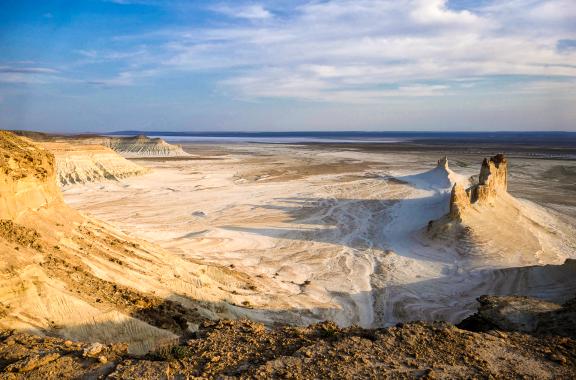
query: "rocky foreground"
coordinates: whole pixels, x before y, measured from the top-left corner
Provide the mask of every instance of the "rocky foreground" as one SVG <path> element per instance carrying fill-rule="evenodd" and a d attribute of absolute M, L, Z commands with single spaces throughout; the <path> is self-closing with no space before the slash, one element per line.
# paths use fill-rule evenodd
<path fill-rule="evenodd" d="M 28 378 L 33 379 L 62 378 L 157 379 L 212 378 L 247 378 L 262 379 L 275 378 L 298 379 L 325 378 L 340 379 L 363 378 L 421 378 L 425 379 L 468 378 L 563 378 L 567 379 L 576 377 L 576 345 L 574 330 L 563 330 L 563 324 L 551 324 L 559 315 L 553 313 L 545 317 L 548 329 L 546 333 L 505 331 L 485 318 L 474 317 L 463 323 L 468 330 L 450 324 L 414 322 L 385 329 L 370 330 L 353 327 L 341 329 L 330 321 L 305 327 L 279 326 L 268 330 L 261 324 L 245 320 L 204 321 L 196 333 L 182 338 L 182 343 L 161 348 L 145 356 L 136 357 L 128 354 L 126 345 L 118 344 L 83 343 L 8 331 L 0 332 L 0 379 Z M 514 309 L 518 304 L 518 297 L 492 297 L 482 300 L 479 315 L 495 315 L 495 304 L 501 319 L 531 318 L 529 309 L 518 313 L 504 311 L 503 304 Z M 564 307 L 556 305 L 555 313 L 562 309 L 564 316 L 569 315 L 574 326 L 574 302 Z M 522 303 L 539 310 L 538 300 Z"/>

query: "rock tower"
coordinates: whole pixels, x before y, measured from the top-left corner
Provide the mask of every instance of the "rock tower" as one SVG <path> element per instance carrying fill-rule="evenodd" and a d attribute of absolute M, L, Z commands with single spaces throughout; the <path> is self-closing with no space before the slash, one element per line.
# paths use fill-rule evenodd
<path fill-rule="evenodd" d="M 478 184 L 472 186 L 466 189 L 461 185 L 457 183 L 452 188 L 450 204 L 450 216 L 456 219 L 461 219 L 463 212 L 473 204 L 480 204 L 487 203 L 496 196 L 507 192 L 507 177 L 508 173 L 507 160 L 503 154 L 498 154 L 492 157 L 484 159 L 481 167 Z"/>

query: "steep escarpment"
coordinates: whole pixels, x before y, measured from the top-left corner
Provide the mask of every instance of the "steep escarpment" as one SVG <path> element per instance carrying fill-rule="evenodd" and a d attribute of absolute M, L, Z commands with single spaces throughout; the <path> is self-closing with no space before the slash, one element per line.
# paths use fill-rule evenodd
<path fill-rule="evenodd" d="M 144 352 L 164 342 L 177 340 L 179 336 L 190 333 L 203 319 L 222 317 L 234 318 L 251 310 L 231 304 L 269 302 L 257 290 L 264 285 L 265 280 L 254 281 L 244 274 L 221 267 L 208 265 L 176 256 L 152 244 L 126 235 L 110 226 L 82 215 L 69 207 L 63 201 L 56 182 L 55 158 L 51 153 L 27 140 L 6 132 L 0 132 L 0 328 L 22 330 L 74 339 L 107 343 L 128 342 L 130 352 Z"/>
<path fill-rule="evenodd" d="M 48 143 L 53 142 L 68 143 L 76 145 L 99 145 L 104 146 L 113 150 L 125 157 L 131 158 L 146 157 L 185 157 L 190 155 L 179 145 L 171 144 L 160 138 L 150 138 L 144 135 L 124 137 L 115 137 L 87 134 L 89 135 L 54 135 L 45 133 L 29 131 L 14 131 L 15 134 L 25 137 L 37 142 Z"/>
<path fill-rule="evenodd" d="M 62 142 L 49 142 L 42 144 L 46 149 L 53 153 L 56 159 L 56 165 L 57 171 L 56 175 L 58 183 L 62 186 L 74 184 L 81 184 L 91 182 L 98 182 L 104 180 L 119 180 L 128 177 L 148 173 L 149 169 L 140 166 L 124 158 L 114 151 L 101 145 L 85 145 L 73 144 Z"/>
<path fill-rule="evenodd" d="M 103 145 L 107 146 L 126 157 L 178 157 L 189 156 L 189 154 L 184 151 L 180 145 L 170 144 L 160 138 L 150 138 L 143 135 L 131 137 L 119 137 L 107 138 L 103 141 Z"/>
<path fill-rule="evenodd" d="M 29 140 L 17 137 L 7 131 L 0 131 L 0 218 L 16 219 L 23 213 L 30 210 L 36 210 L 44 207 L 48 207 L 55 203 L 63 203 L 60 193 L 55 184 L 56 173 L 54 156 L 46 150 L 38 148 Z"/>
<path fill-rule="evenodd" d="M 285 321 L 297 324 L 304 321 L 296 316 L 313 312 L 311 305 L 283 304 L 283 299 L 294 298 L 294 293 L 283 293 L 262 275 L 251 278 L 238 271 L 191 260 L 187 255 L 178 256 L 75 212 L 65 205 L 54 201 L 35 208 L 24 207 L 14 218 L 2 215 L 0 225 L 0 378 L 191 378 L 421 378 L 575 378 L 576 342 L 569 336 L 560 336 L 555 329 L 533 332 L 502 331 L 496 326 L 480 332 L 462 329 L 443 322 L 413 322 L 382 329 L 342 328 L 330 322 L 298 327 L 277 323 L 270 317 L 268 325 L 246 320 L 208 320 L 244 316 L 256 319 L 275 308 Z M 45 157 L 50 162 L 50 153 L 29 144 L 25 153 L 12 154 L 11 149 L 1 149 L 0 154 L 11 162 L 0 174 L 0 179 L 18 182 L 19 178 L 35 178 L 38 186 L 48 185 L 57 194 L 53 164 L 46 164 L 47 177 L 24 157 Z M 427 303 L 426 290 L 440 287 L 439 282 L 420 278 L 420 271 L 403 284 L 383 283 L 381 294 L 371 291 L 369 301 L 394 300 L 399 288 L 410 293 L 378 311 L 398 310 L 409 302 L 419 306 Z M 540 287 L 566 287 L 570 273 L 549 270 L 536 275 L 535 268 L 513 280 L 530 288 L 536 283 Z M 438 310 L 443 304 L 457 305 L 463 291 L 455 285 L 469 283 L 473 276 L 458 278 L 437 278 L 447 283 L 446 303 L 435 294 L 428 304 Z M 440 164 L 437 173 L 412 178 L 415 187 L 428 189 L 445 180 L 446 164 Z M 410 269 L 408 259 L 398 264 L 378 267 L 383 280 Z M 304 292 L 316 284 L 297 281 L 298 270 L 293 270 L 285 284 Z M 394 259 L 395 252 L 369 252 L 385 260 Z M 551 313 L 562 313 L 563 308 L 551 305 Z M 447 186 L 439 198 L 446 206 Z M 454 272 L 468 269 L 459 261 Z M 435 264 L 427 259 L 423 265 L 427 269 Z M 8 169 L 17 174 L 5 179 Z M 511 278 L 511 273 L 501 272 L 502 278 Z M 353 202 L 347 212 L 360 206 Z M 490 210 L 493 205 L 482 205 L 482 209 Z M 566 319 L 555 320 L 560 327 Z M 249 210 L 242 217 L 255 215 Z M 108 202 L 118 208 L 120 203 Z M 552 276 L 557 281 L 545 281 Z M 250 265 L 261 265 L 261 260 Z"/>

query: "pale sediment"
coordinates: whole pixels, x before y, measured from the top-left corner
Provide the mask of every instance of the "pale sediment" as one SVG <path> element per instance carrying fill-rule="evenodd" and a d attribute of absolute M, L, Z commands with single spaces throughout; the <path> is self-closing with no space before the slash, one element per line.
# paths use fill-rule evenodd
<path fill-rule="evenodd" d="M 90 182 L 99 182 L 105 180 L 113 180 L 117 181 L 127 177 L 145 174 L 150 170 L 128 160 L 109 148 L 99 145 L 82 145 L 60 142 L 42 143 L 42 145 L 48 150 L 54 154 L 56 161 L 56 175 L 58 183 L 61 186 L 76 184 L 84 184 Z"/>
<path fill-rule="evenodd" d="M 121 186 L 109 183 L 103 188 L 92 186 L 65 192 L 66 199 L 74 205 L 183 256 L 240 269 L 253 277 L 266 278 L 277 285 L 274 297 L 302 318 L 281 311 L 273 302 L 263 308 L 279 311 L 278 317 L 291 324 L 331 319 L 342 325 L 358 324 L 365 327 L 379 327 L 409 320 L 446 320 L 456 322 L 473 312 L 476 298 L 483 294 L 522 294 L 528 292 L 550 298 L 564 297 L 575 288 L 574 266 L 561 264 L 573 255 L 574 234 L 572 227 L 544 209 L 525 201 L 496 197 L 492 205 L 471 214 L 470 225 L 432 222 L 449 212 L 450 192 L 455 182 L 465 183 L 473 171 L 460 175 L 450 169 L 446 160 L 441 160 L 435 169 L 421 171 L 426 165 L 412 155 L 339 151 L 321 153 L 297 147 L 256 145 L 204 147 L 210 152 L 217 154 L 202 161 L 147 162 L 154 170 L 150 176 L 129 179 Z M 546 280 L 532 284 L 519 280 L 526 275 L 523 267 L 553 264 L 560 269 Z M 266 320 L 266 314 L 253 312 L 252 319 Z M 516 273 L 501 277 L 501 268 L 508 268 Z M 124 210 L 132 210 L 129 219 Z M 497 224 L 508 228 L 493 228 Z"/>
<path fill-rule="evenodd" d="M 213 266 L 181 258 L 154 245 L 126 235 L 111 226 L 86 217 L 67 206 L 63 201 L 56 182 L 57 171 L 53 154 L 24 139 L 0 130 L 0 328 L 32 331 L 41 334 L 52 334 L 67 338 L 110 343 L 127 342 L 131 352 L 145 352 L 161 343 L 172 341 L 185 332 L 192 331 L 199 322 L 207 318 L 242 316 L 242 309 L 232 305 L 233 300 L 239 304 L 249 294 L 255 293 L 266 283 L 224 267 Z M 257 297 L 265 301 L 266 294 Z"/>
<path fill-rule="evenodd" d="M 420 163 L 405 169 L 414 157 L 341 151 L 320 153 L 295 147 L 237 146 L 220 150 L 218 159 L 199 161 L 150 161 L 151 175 L 67 188 L 64 196 L 69 203 L 123 229 L 129 236 L 108 224 L 85 217 L 63 203 L 57 186 L 53 155 L 25 141 L 3 133 L 1 233 L 0 238 L 0 327 L 48 333 L 68 338 L 130 343 L 131 352 L 142 352 L 195 331 L 202 319 L 247 317 L 272 325 L 279 323 L 303 324 L 329 319 L 343 325 L 359 324 L 365 327 L 380 327 L 416 319 L 458 321 L 475 311 L 475 298 L 483 294 L 527 294 L 551 300 L 563 299 L 576 288 L 573 262 L 564 260 L 573 256 L 573 229 L 545 209 L 500 195 L 459 224 L 428 223 L 448 213 L 451 185 L 465 177 L 453 173 L 444 159 L 435 168 L 422 172 Z M 494 229 L 494 220 L 514 228 Z"/>

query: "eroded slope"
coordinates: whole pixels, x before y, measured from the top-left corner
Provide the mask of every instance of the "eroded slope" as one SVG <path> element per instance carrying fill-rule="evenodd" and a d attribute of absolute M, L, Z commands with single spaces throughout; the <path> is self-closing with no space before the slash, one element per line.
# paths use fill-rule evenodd
<path fill-rule="evenodd" d="M 81 145 L 62 142 L 51 142 L 42 144 L 46 149 L 53 153 L 56 159 L 57 179 L 59 185 L 64 186 L 74 184 L 84 184 L 90 182 L 98 182 L 104 180 L 120 180 L 127 177 L 148 173 L 149 169 L 140 166 L 126 159 L 115 152 L 111 149 L 100 145 Z"/>
<path fill-rule="evenodd" d="M 57 335 L 68 338 L 107 342 L 128 342 L 132 352 L 144 352 L 162 342 L 173 340 L 179 335 L 194 330 L 199 321 L 206 318 L 241 316 L 247 309 L 234 306 L 228 302 L 241 303 L 247 294 L 257 293 L 259 285 L 242 273 L 225 268 L 200 264 L 194 261 L 182 259 L 151 244 L 130 237 L 105 224 L 85 217 L 64 204 L 57 185 L 53 154 L 24 139 L 0 130 L 0 327 Z M 254 298 L 265 300 L 266 294 Z"/>

